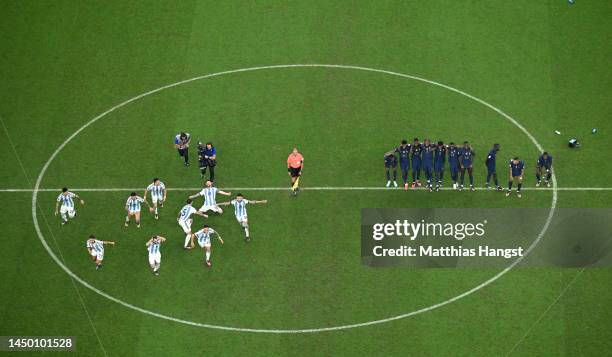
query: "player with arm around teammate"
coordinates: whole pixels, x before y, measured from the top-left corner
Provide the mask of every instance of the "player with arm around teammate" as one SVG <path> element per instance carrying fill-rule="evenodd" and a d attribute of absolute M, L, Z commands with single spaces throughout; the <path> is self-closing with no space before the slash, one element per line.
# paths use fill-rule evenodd
<path fill-rule="evenodd" d="M 167 238 L 157 235 L 155 235 L 145 244 L 149 253 L 148 256 L 149 264 L 151 268 L 152 273 L 156 276 L 158 276 L 161 262 L 161 254 L 160 247 L 161 243 L 165 242 Z"/>
<path fill-rule="evenodd" d="M 550 183 L 552 175 L 552 166 L 553 158 L 547 152 L 543 152 L 539 157 L 536 166 L 536 177 L 537 181 L 536 183 L 536 187 L 539 187 L 541 183 L 541 177 L 545 172 L 545 183 L 547 187 L 550 187 Z"/>
<path fill-rule="evenodd" d="M 102 262 L 104 258 L 104 245 L 115 245 L 114 241 L 106 241 L 98 240 L 93 234 L 89 236 L 87 242 L 86 240 L 86 245 L 89 255 L 96 265 L 96 270 L 99 270 L 102 266 Z"/>
<path fill-rule="evenodd" d="M 435 190 L 438 191 L 442 185 L 444 171 L 444 167 L 446 159 L 446 154 L 447 150 L 443 142 L 444 141 L 438 141 L 434 154 L 434 169 L 436 185 Z"/>
<path fill-rule="evenodd" d="M 411 145 L 409 145 L 407 140 L 403 139 L 400 145 L 394 150 L 399 156 L 400 169 L 404 186 L 404 190 L 408 190 L 409 175 L 410 165 L 410 159 Z M 394 181 L 395 187 L 397 186 Z"/>
<path fill-rule="evenodd" d="M 218 232 L 211 228 L 207 225 L 204 225 L 203 228 L 195 233 L 196 238 L 200 247 L 205 250 L 205 258 L 204 263 L 207 267 L 211 267 L 210 256 L 211 258 L 211 235 L 216 234 L 221 244 L 225 244 Z"/>
<path fill-rule="evenodd" d="M 160 178 L 154 178 L 151 184 L 145 189 L 143 198 L 146 202 L 148 192 L 151 192 L 151 197 L 154 214 L 155 219 L 158 220 L 159 218 L 159 213 L 158 209 L 162 207 L 164 202 L 166 201 L 167 195 L 165 184 L 158 179 Z"/>
<path fill-rule="evenodd" d="M 223 211 L 216 202 L 216 197 L 217 193 L 227 196 L 231 196 L 231 192 L 227 192 L 220 190 L 214 186 L 212 180 L 206 180 L 206 187 L 202 189 L 199 193 L 189 196 L 189 199 L 194 199 L 200 196 L 204 197 L 204 202 L 203 206 L 199 210 L 199 212 L 205 213 L 209 211 L 209 210 L 222 215 Z"/>
<path fill-rule="evenodd" d="M 177 217 L 177 221 L 180 226 L 183 230 L 186 235 L 184 243 L 184 249 L 189 250 L 194 247 L 193 234 L 191 230 L 191 226 L 193 222 L 191 216 L 194 214 L 199 215 L 205 218 L 208 218 L 208 215 L 198 211 L 192 205 L 192 199 L 187 199 L 186 204 L 179 212 Z"/>
<path fill-rule="evenodd" d="M 249 200 L 245 199 L 241 193 L 238 193 L 235 199 L 228 202 L 219 203 L 219 205 L 233 205 L 235 210 L 235 216 L 238 222 L 245 231 L 245 242 L 250 242 L 249 226 L 248 221 L 246 206 L 248 204 L 266 204 L 268 200 Z"/>
<path fill-rule="evenodd" d="M 431 141 L 427 138 L 423 142 L 422 159 L 422 167 L 424 172 L 426 176 L 427 182 L 426 188 L 427 188 L 429 192 L 433 192 L 433 182 L 434 160 L 434 153 L 436 149 L 435 145 L 431 143 Z"/>
<path fill-rule="evenodd" d="M 422 153 L 423 147 L 420 143 L 418 138 L 414 138 L 413 143 L 411 146 L 411 154 L 412 176 L 412 188 L 419 187 L 421 186 L 420 179 L 421 168 L 422 160 Z"/>
<path fill-rule="evenodd" d="M 64 187 L 61 194 L 57 198 L 55 208 L 55 215 L 57 216 L 59 212 L 62 220 L 60 224 L 64 225 L 68 223 L 69 219 L 73 219 L 76 215 L 76 211 L 74 202 L 73 198 L 79 199 L 81 204 L 84 205 L 85 203 L 78 195 L 74 193 L 69 191 L 67 187 Z"/>
<path fill-rule="evenodd" d="M 512 192 L 512 186 L 514 181 L 517 181 L 517 197 L 521 198 L 522 196 L 521 194 L 522 182 L 524 174 L 524 161 L 520 160 L 518 157 L 514 157 L 509 164 L 509 179 L 508 190 L 505 196 L 510 196 Z"/>
<path fill-rule="evenodd" d="M 453 180 L 453 188 L 454 190 L 458 189 L 458 176 L 460 164 L 459 163 L 459 150 L 454 142 L 450 142 L 447 148 L 447 152 L 449 165 L 449 169 L 452 182 Z"/>
<path fill-rule="evenodd" d="M 137 228 L 140 228 L 141 208 L 143 202 L 148 206 L 150 211 L 152 211 L 152 208 L 146 200 L 139 196 L 137 196 L 135 192 L 132 192 L 128 198 L 125 204 L 125 209 L 127 213 L 125 220 L 125 227 L 129 227 L 130 217 L 134 217 Z"/>

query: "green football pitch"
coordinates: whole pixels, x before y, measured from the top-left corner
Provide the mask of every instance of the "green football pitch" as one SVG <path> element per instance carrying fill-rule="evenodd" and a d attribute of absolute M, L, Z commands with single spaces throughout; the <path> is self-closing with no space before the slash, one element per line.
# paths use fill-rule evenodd
<path fill-rule="evenodd" d="M 608 154 L 612 143 L 610 3 L 603 1 L 437 1 L 392 1 L 129 2 L 7 1 L 0 3 L 0 142 L 1 256 L 0 336 L 76 336 L 76 354 L 89 356 L 304 355 L 485 355 L 607 355 L 612 347 L 612 274 L 609 268 L 518 268 L 505 272 L 493 268 L 449 269 L 367 268 L 361 262 L 360 225 L 361 208 L 448 208 L 565 207 L 610 208 L 612 169 Z M 193 144 L 190 167 L 184 167 L 172 144 L 175 134 L 187 130 L 194 140 L 213 141 L 219 153 L 215 184 L 221 189 L 269 202 L 248 207 L 252 239 L 248 245 L 230 207 L 224 214 L 193 218 L 195 228 L 207 223 L 221 234 L 226 244 L 213 241 L 212 268 L 202 265 L 203 251 L 183 251 L 184 234 L 175 220 L 178 211 L 202 186 Z M 412 137 L 460 143 L 468 139 L 475 150 L 475 192 L 386 189 L 382 154 Z M 153 177 L 160 177 L 170 190 L 158 221 L 144 211 L 141 228 L 123 226 L 125 201 L 132 190 L 141 195 Z M 523 198 L 484 189 L 486 170 L 483 161 L 493 143 L 499 143 L 500 184 L 507 186 L 506 161 L 516 155 L 526 161 Z M 54 212 L 55 200 L 64 185 L 86 200 L 74 221 L 62 227 Z M 306 158 L 299 196 L 291 197 L 286 166 L 287 155 L 296 144 Z M 554 156 L 556 186 L 536 189 L 534 165 L 542 148 Z M 165 236 L 160 277 L 151 275 L 144 243 L 154 234 Z M 85 242 L 90 233 L 117 244 L 106 248 L 103 268 L 98 271 L 88 257 Z M 578 137 L 583 147 L 569 150 L 567 141 Z"/>

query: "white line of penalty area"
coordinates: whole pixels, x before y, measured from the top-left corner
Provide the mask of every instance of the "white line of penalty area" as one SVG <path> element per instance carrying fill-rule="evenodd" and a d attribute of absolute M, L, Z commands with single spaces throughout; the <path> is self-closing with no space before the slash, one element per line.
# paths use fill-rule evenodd
<path fill-rule="evenodd" d="M 331 187 L 324 186 L 320 187 L 301 187 L 300 190 L 307 191 L 361 191 L 376 190 L 401 191 L 404 187 L 379 187 L 375 186 L 367 187 Z M 71 191 L 79 192 L 115 192 L 134 191 L 138 192 L 144 190 L 144 186 L 137 188 L 70 188 Z M 290 191 L 291 187 L 219 187 L 222 189 L 230 191 Z M 612 187 L 558 187 L 557 191 L 612 191 Z M 199 191 L 203 187 L 186 187 L 176 188 L 168 187 L 167 191 Z M 522 190 L 537 191 L 552 191 L 553 187 L 523 187 Z M 34 192 L 34 189 L 16 189 L 9 188 L 5 189 L 0 189 L 0 192 Z M 59 192 L 62 188 L 46 188 L 37 190 L 39 192 Z M 476 187 L 475 190 L 480 191 L 495 191 L 494 187 L 488 188 L 480 187 Z M 455 190 L 451 187 L 441 187 L 440 190 Z M 422 186 L 413 190 L 421 191 L 427 191 Z M 464 186 L 464 191 L 469 191 L 469 186 Z M 410 188 L 409 191 L 414 189 Z"/>

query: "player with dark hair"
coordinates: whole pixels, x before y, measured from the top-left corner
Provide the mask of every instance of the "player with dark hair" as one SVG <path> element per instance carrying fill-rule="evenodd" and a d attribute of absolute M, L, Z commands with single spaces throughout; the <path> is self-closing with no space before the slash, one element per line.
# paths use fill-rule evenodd
<path fill-rule="evenodd" d="M 432 144 L 428 138 L 426 138 L 422 146 L 422 167 L 426 177 L 427 181 L 426 187 L 431 193 L 433 190 L 433 166 L 434 154 L 436 147 Z"/>
<path fill-rule="evenodd" d="M 470 184 L 470 190 L 474 192 L 473 177 L 473 159 L 475 154 L 468 141 L 464 141 L 463 147 L 459 151 L 459 159 L 461 176 L 460 177 L 460 190 L 463 190 L 464 184 L 464 180 L 465 172 L 467 171 L 469 176 Z"/>
<path fill-rule="evenodd" d="M 443 141 L 438 141 L 434 154 L 434 170 L 435 176 L 436 186 L 435 190 L 438 191 L 442 185 L 443 178 L 444 168 L 446 157 L 446 153 L 447 149 L 444 145 Z"/>
<path fill-rule="evenodd" d="M 86 242 L 86 247 L 90 256 L 92 260 L 96 265 L 96 270 L 99 270 L 102 266 L 102 262 L 104 258 L 104 245 L 115 245 L 114 241 L 108 241 L 98 240 L 95 235 L 91 234 L 88 238 Z"/>
<path fill-rule="evenodd" d="M 412 176 L 412 188 L 414 188 L 421 185 L 420 181 L 420 177 L 422 161 L 422 152 L 423 148 L 420 143 L 418 138 L 414 138 L 413 143 L 410 150 L 411 152 Z"/>
<path fill-rule="evenodd" d="M 289 155 L 287 159 L 288 174 L 291 179 L 291 187 L 293 195 L 296 197 L 299 190 L 299 180 L 301 176 L 303 168 L 304 162 L 304 158 L 295 146 L 292 151 Z"/>
<path fill-rule="evenodd" d="M 411 147 L 408 143 L 406 139 L 402 139 L 400 146 L 395 149 L 395 152 L 399 154 L 400 169 L 401 171 L 404 187 L 406 191 L 408 188 L 409 175 L 410 165 L 410 153 Z"/>
<path fill-rule="evenodd" d="M 235 215 L 236 219 L 240 225 L 244 229 L 245 237 L 245 242 L 250 242 L 250 236 L 248 219 L 246 206 L 249 204 L 266 204 L 268 200 L 249 200 L 245 199 L 241 193 L 238 193 L 234 199 L 228 202 L 219 203 L 218 205 L 233 205 L 235 210 Z"/>
<path fill-rule="evenodd" d="M 522 197 L 521 193 L 522 183 L 524 172 L 524 161 L 520 160 L 518 157 L 514 157 L 509 163 L 509 179 L 508 190 L 505 196 L 510 196 L 512 192 L 512 186 L 514 181 L 517 181 L 517 197 L 521 198 Z"/>
<path fill-rule="evenodd" d="M 499 185 L 498 178 L 496 172 L 496 154 L 500 149 L 500 145 L 496 143 L 490 151 L 487 156 L 485 163 L 487 169 L 486 188 L 490 188 L 490 181 L 491 177 L 493 177 L 496 188 L 499 192 L 503 188 Z"/>
<path fill-rule="evenodd" d="M 188 150 L 191 139 L 190 133 L 182 132 L 175 136 L 174 141 L 174 145 L 178 152 L 179 156 L 184 157 L 184 166 L 189 166 Z"/>
<path fill-rule="evenodd" d="M 550 183 L 552 175 L 552 166 L 553 158 L 547 152 L 543 152 L 539 157 L 536 166 L 536 178 L 537 180 L 536 187 L 539 187 L 541 183 L 541 177 L 545 172 L 545 183 L 547 187 L 550 187 Z"/>
<path fill-rule="evenodd" d="M 457 182 L 458 180 L 458 174 L 460 165 L 459 160 L 459 148 L 454 144 L 455 143 L 451 141 L 447 149 L 448 158 L 450 175 L 453 182 L 453 189 L 457 190 L 458 186 Z"/>
<path fill-rule="evenodd" d="M 387 180 L 386 187 L 390 187 L 391 183 L 391 176 L 390 171 L 394 172 L 393 173 L 393 183 L 394 187 L 398 186 L 396 181 L 397 177 L 397 166 L 398 160 L 396 155 L 394 151 L 391 151 L 384 154 L 384 163 L 386 175 Z"/>
<path fill-rule="evenodd" d="M 207 142 L 204 146 L 200 141 L 198 144 L 198 152 L 199 166 L 201 173 L 201 178 L 205 177 L 208 168 L 210 173 L 209 179 L 211 182 L 214 181 L 215 175 L 215 168 L 217 161 L 217 152 L 212 142 Z"/>

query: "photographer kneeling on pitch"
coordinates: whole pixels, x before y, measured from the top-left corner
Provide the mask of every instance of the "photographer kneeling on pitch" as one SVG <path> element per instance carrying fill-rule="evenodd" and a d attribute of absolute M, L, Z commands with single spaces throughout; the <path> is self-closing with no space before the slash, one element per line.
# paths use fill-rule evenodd
<path fill-rule="evenodd" d="M 216 164 L 216 149 L 211 142 L 207 142 L 204 146 L 200 141 L 198 145 L 199 165 L 201 173 L 201 178 L 205 177 L 207 169 L 211 170 L 209 179 L 211 182 L 214 181 L 214 171 Z"/>

